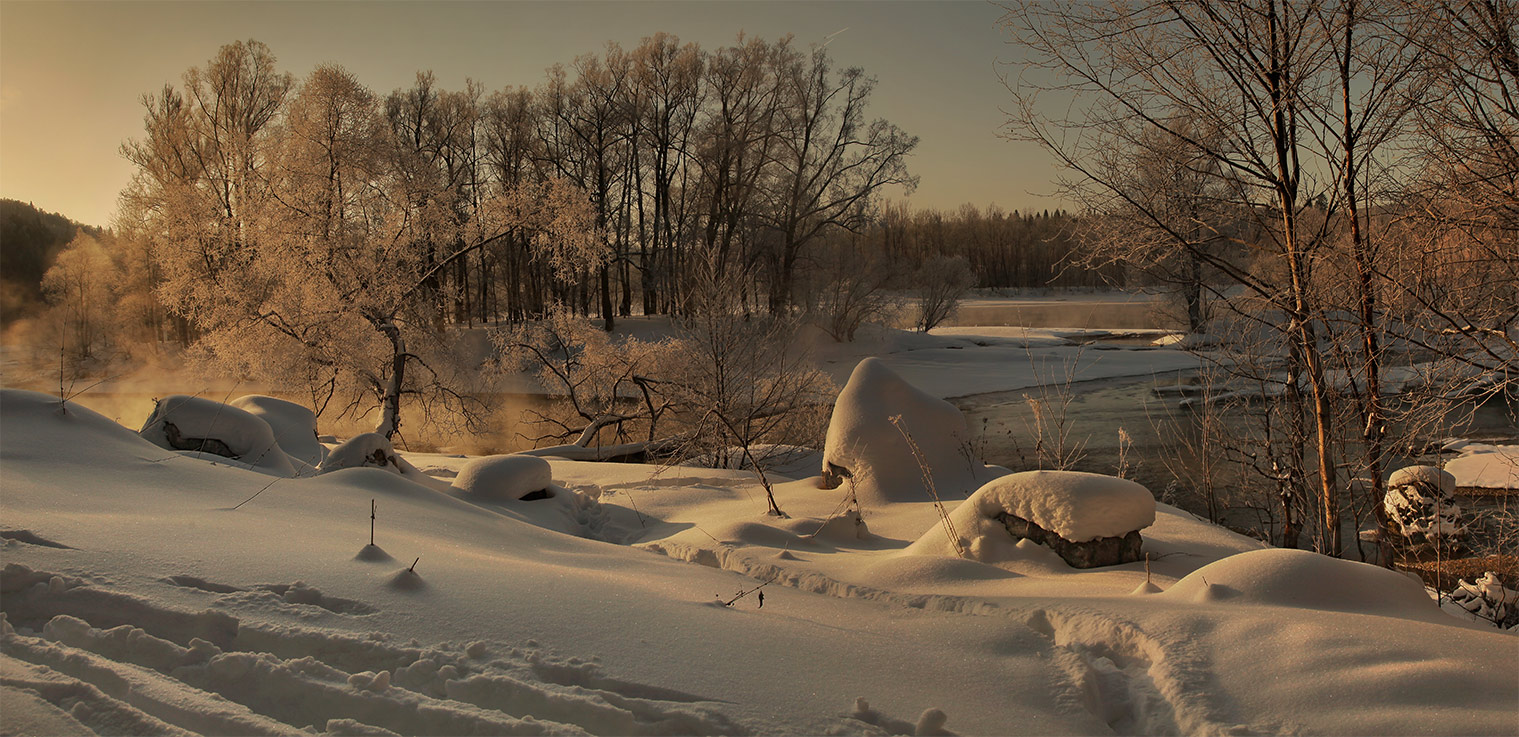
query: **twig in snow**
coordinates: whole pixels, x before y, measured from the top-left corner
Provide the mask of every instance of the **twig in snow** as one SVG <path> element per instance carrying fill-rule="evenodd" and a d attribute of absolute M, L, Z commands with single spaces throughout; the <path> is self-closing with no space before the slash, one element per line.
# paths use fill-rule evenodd
<path fill-rule="evenodd" d="M 771 579 L 760 584 L 752 588 L 745 590 L 740 590 L 734 597 L 723 602 L 724 607 L 730 607 L 739 600 L 751 594 L 759 591 L 763 588 L 776 580 L 773 576 Z"/>

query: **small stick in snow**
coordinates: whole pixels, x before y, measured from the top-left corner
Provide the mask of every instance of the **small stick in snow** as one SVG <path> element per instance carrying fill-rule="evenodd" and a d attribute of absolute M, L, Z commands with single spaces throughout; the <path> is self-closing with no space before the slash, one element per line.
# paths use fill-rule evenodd
<path fill-rule="evenodd" d="M 1145 567 L 1147 580 L 1147 584 L 1151 584 L 1151 578 L 1150 553 L 1146 552 L 1145 557 Z"/>
<path fill-rule="evenodd" d="M 739 591 L 734 597 L 723 602 L 725 607 L 731 607 L 739 600 L 753 593 L 757 592 L 777 579 L 773 578 L 750 589 Z M 760 597 L 761 607 L 763 604 L 763 593 L 762 592 Z"/>
<path fill-rule="evenodd" d="M 408 569 L 409 572 L 414 573 L 415 566 L 416 566 L 420 559 L 420 557 L 417 557 L 412 564 Z"/>
<path fill-rule="evenodd" d="M 369 544 L 370 546 L 374 546 L 375 523 L 376 515 L 376 509 L 375 500 L 371 499 L 371 532 Z"/>

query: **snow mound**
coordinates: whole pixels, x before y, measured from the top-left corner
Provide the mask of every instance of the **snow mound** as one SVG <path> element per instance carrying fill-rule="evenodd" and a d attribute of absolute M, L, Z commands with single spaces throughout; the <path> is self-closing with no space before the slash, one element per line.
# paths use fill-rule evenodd
<path fill-rule="evenodd" d="M 183 395 L 171 395 L 159 401 L 138 435 L 165 449 L 209 453 L 239 460 L 256 469 L 285 476 L 295 476 L 294 465 L 278 444 L 269 423 L 245 410 L 205 398 Z"/>
<path fill-rule="evenodd" d="M 320 465 L 326 454 L 326 448 L 319 442 L 316 416 L 311 410 L 300 404 L 264 395 L 247 395 L 233 400 L 229 404 L 262 419 L 269 425 L 280 448 L 291 458 L 315 468 Z"/>
<path fill-rule="evenodd" d="M 1269 548 L 1232 555 L 1202 567 L 1184 577 L 1160 596 L 1199 601 L 1225 601 L 1319 610 L 1354 612 L 1439 621 L 1437 608 L 1419 581 L 1407 575 L 1368 564 L 1334 558 L 1302 550 Z"/>
<path fill-rule="evenodd" d="M 822 466 L 825 483 L 834 484 L 841 479 L 849 479 L 862 506 L 932 500 L 918 462 L 902 430 L 911 435 L 932 475 L 933 485 L 941 499 L 958 499 L 971 492 L 991 475 L 987 468 L 972 456 L 965 419 L 955 406 L 913 387 L 876 358 L 865 358 L 855 368 L 835 404 L 826 437 Z M 902 431 L 891 421 L 899 416 Z"/>
<path fill-rule="evenodd" d="M 549 462 L 538 456 L 512 454 L 481 457 L 470 461 L 463 467 L 453 482 L 453 488 L 478 498 L 512 501 L 552 497 L 552 471 Z"/>
<path fill-rule="evenodd" d="M 388 439 L 377 433 L 363 433 L 349 439 L 331 450 L 317 468 L 317 474 L 324 474 L 343 469 L 371 467 L 381 468 L 433 489 L 448 489 L 447 485 L 428 476 L 398 454 Z"/>

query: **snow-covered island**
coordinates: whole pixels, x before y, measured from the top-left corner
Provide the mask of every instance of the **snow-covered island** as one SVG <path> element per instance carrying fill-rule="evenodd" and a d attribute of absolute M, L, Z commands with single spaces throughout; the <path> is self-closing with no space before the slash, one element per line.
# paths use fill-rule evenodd
<path fill-rule="evenodd" d="M 1100 475 L 1045 471 L 1014 474 L 967 457 L 963 417 L 870 358 L 845 386 L 824 453 L 788 476 L 770 475 L 784 518 L 768 514 L 764 489 L 751 471 L 503 456 L 399 453 L 378 435 L 310 449 L 308 420 L 264 398 L 232 405 L 168 398 L 139 432 L 55 396 L 7 389 L 0 397 L 0 461 L 3 465 L 3 714 L 8 733 L 201 734 L 990 734 L 1513 733 L 1519 730 L 1519 637 L 1442 611 L 1414 577 L 1365 564 L 1268 547 L 1159 502 L 1140 484 Z M 1057 549 L 1132 538 L 1134 553 L 1114 565 L 1074 568 Z M 270 445 L 277 425 L 301 444 L 287 454 Z"/>

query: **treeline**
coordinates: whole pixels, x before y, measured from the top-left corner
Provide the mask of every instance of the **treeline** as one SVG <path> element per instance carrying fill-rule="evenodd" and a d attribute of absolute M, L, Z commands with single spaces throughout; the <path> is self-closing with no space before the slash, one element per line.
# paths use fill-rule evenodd
<path fill-rule="evenodd" d="M 42 279 L 59 253 L 80 232 L 99 236 L 101 229 L 73 222 L 61 214 L 42 211 L 31 204 L 9 199 L 0 199 L 0 325 L 9 325 L 19 318 L 35 315 L 42 303 Z"/>
<path fill-rule="evenodd" d="M 318 194 L 302 212 L 353 238 L 360 218 L 376 238 L 400 239 L 431 270 L 424 286 L 441 320 L 463 323 L 538 317 L 556 302 L 604 319 L 610 329 L 620 315 L 679 313 L 698 271 L 716 271 L 755 309 L 786 311 L 808 307 L 799 274 L 866 249 L 908 271 L 932 253 L 964 253 L 984 286 L 1091 284 L 1093 272 L 1063 273 L 1058 266 L 1071 249 L 1070 218 L 1062 213 L 1027 215 L 967 207 L 951 214 L 883 208 L 884 199 L 911 191 L 917 181 L 906 165 L 918 139 L 868 112 L 874 81 L 857 67 L 840 68 L 822 47 L 803 51 L 786 38 L 773 41 L 741 37 L 732 45 L 711 50 L 658 33 L 629 50 L 615 44 L 549 69 L 539 85 L 488 91 L 470 80 L 458 90 L 441 89 L 431 73 L 421 72 L 412 86 L 380 96 L 339 67 L 321 67 L 301 83 L 277 69 L 274 55 L 257 41 L 230 45 L 206 67 L 189 70 L 183 82 L 146 97 L 145 135 L 123 147 L 141 173 L 125 199 L 130 233 L 154 241 L 174 227 L 231 238 L 236 248 L 254 248 L 278 235 L 249 229 L 270 207 L 301 198 L 277 191 L 294 185 Z M 491 198 L 553 183 L 573 187 L 585 201 L 603 255 L 561 275 L 533 245 L 531 232 L 492 233 Z M 339 122 L 327 141 L 313 140 L 311 128 L 322 115 Z M 191 220 L 164 218 L 169 198 L 179 198 Z"/>
<path fill-rule="evenodd" d="M 951 213 L 931 209 L 911 211 L 903 203 L 886 206 L 872 228 L 872 234 L 898 272 L 905 274 L 938 256 L 960 256 L 968 262 L 979 288 L 1124 286 L 1126 272 L 1118 265 L 1085 263 L 1079 219 L 1062 210 L 1022 213 L 1015 211 L 1010 213 L 993 206 L 983 210 L 967 203 Z"/>

